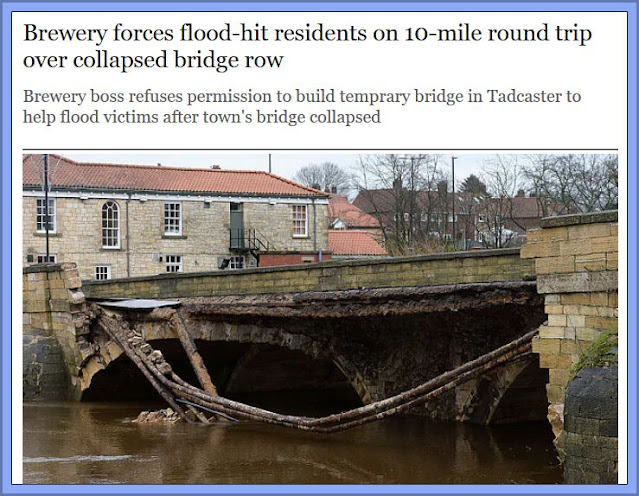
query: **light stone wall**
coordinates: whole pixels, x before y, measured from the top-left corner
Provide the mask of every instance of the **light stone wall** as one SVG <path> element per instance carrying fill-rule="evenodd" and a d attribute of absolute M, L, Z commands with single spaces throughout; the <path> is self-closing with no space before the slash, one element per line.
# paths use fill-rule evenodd
<path fill-rule="evenodd" d="M 111 265 L 111 278 L 153 275 L 165 273 L 166 255 L 182 255 L 184 272 L 216 271 L 218 256 L 229 256 L 230 203 L 213 201 L 207 209 L 203 200 L 182 201 L 182 236 L 164 236 L 164 200 L 115 200 L 120 208 L 121 240 L 119 249 L 102 249 L 101 228 L 101 207 L 109 197 L 97 199 L 56 198 L 57 229 L 50 237 L 50 253 L 57 255 L 57 262 L 76 262 L 82 279 L 94 279 L 95 265 Z M 328 230 L 329 218 L 327 205 L 317 205 L 317 242 L 313 243 L 313 207 L 309 205 L 309 236 L 305 238 L 293 238 L 292 210 L 289 204 L 270 205 L 265 199 L 264 203 L 244 203 L 245 229 L 258 229 L 273 249 L 292 251 L 328 250 Z M 37 255 L 45 252 L 45 234 L 36 233 L 36 197 L 23 197 L 23 264 L 27 265 L 27 254 Z M 156 258 L 154 254 L 162 255 L 162 263 Z"/>
<path fill-rule="evenodd" d="M 578 361 L 581 352 L 585 350 L 604 332 L 618 330 L 618 228 L 617 211 L 591 214 L 555 217 L 542 220 L 542 228 L 528 231 L 527 242 L 521 249 L 521 258 L 534 259 L 538 292 L 545 295 L 545 310 L 549 321 L 539 329 L 539 335 L 533 342 L 533 351 L 540 355 L 540 367 L 549 369 L 548 400 L 550 404 L 548 417 L 556 437 L 560 436 L 563 430 L 564 403 L 567 386 L 571 377 L 571 368 Z"/>
<path fill-rule="evenodd" d="M 244 205 L 244 220 L 246 229 L 256 229 L 261 232 L 269 243 L 271 249 L 278 251 L 316 251 L 320 249 L 328 251 L 328 232 L 330 220 L 327 205 L 315 205 L 315 213 L 313 205 L 307 205 L 308 221 L 308 235 L 304 237 L 293 237 L 292 205 L 286 204 L 271 205 L 267 203 L 249 203 Z M 314 214 L 316 223 L 314 229 Z M 317 241 L 313 240 L 316 235 Z"/>

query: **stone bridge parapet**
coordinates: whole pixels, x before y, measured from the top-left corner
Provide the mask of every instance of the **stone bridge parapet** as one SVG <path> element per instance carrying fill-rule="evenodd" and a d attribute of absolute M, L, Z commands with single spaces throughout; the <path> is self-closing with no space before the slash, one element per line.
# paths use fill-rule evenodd
<path fill-rule="evenodd" d="M 519 281 L 534 278 L 534 270 L 532 261 L 519 259 L 519 248 L 511 249 L 483 250 L 361 261 L 334 261 L 305 265 L 271 267 L 226 271 L 172 274 L 101 281 L 84 281 L 83 290 L 88 297 L 97 298 L 170 298 L 232 294 L 270 293 L 312 291 L 326 291 L 350 289 L 493 282 L 498 281 Z"/>
<path fill-rule="evenodd" d="M 545 311 L 549 320 L 540 329 L 538 338 L 533 342 L 533 351 L 539 354 L 541 367 L 549 369 L 548 400 L 550 404 L 548 416 L 556 437 L 562 434 L 566 388 L 571 378 L 571 370 L 583 351 L 605 332 L 617 332 L 618 320 L 618 217 L 617 210 L 597 213 L 552 217 L 543 219 L 540 229 L 528 231 L 527 242 L 520 251 L 523 259 L 534 259 L 538 293 L 545 296 Z"/>

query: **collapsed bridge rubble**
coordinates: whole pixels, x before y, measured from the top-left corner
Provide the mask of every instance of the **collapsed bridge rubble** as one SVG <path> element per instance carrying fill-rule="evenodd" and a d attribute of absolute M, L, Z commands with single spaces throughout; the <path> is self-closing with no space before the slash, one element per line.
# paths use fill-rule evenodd
<path fill-rule="evenodd" d="M 185 422 L 207 424 L 220 417 L 235 420 L 257 421 L 292 428 L 328 434 L 344 430 L 402 413 L 416 406 L 433 400 L 463 383 L 492 371 L 507 363 L 531 358 L 532 339 L 537 333 L 536 329 L 506 344 L 403 392 L 358 408 L 318 418 L 279 414 L 222 397 L 218 394 L 192 338 L 187 331 L 185 321 L 178 308 L 159 308 L 153 311 L 165 320 L 175 332 L 187 354 L 201 388 L 194 387 L 178 376 L 159 350 L 154 350 L 141 333 L 131 327 L 123 316 L 110 308 L 123 306 L 117 302 L 100 302 L 93 306 L 97 326 L 119 346 L 163 399 Z M 170 302 L 174 305 L 161 304 L 157 306 L 178 306 L 180 302 Z M 236 306 L 231 304 L 227 308 Z"/>

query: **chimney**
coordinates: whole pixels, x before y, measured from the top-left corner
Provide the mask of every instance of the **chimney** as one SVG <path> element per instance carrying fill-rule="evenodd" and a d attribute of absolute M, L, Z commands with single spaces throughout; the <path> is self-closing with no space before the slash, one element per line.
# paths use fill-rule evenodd
<path fill-rule="evenodd" d="M 337 188 L 336 186 L 332 186 L 331 189 L 331 193 L 333 194 L 337 194 Z"/>
<path fill-rule="evenodd" d="M 447 185 L 447 181 L 443 180 L 438 182 L 437 186 L 438 192 L 440 196 L 446 196 L 448 191 Z"/>
<path fill-rule="evenodd" d="M 324 189 L 325 194 L 326 193 L 330 193 L 330 190 L 328 186 L 327 185 Z"/>
<path fill-rule="evenodd" d="M 158 167 L 161 167 L 162 165 L 159 161 L 157 164 Z"/>
<path fill-rule="evenodd" d="M 321 186 L 317 183 L 315 183 L 311 185 L 311 188 L 318 190 L 322 191 L 321 190 Z"/>
<path fill-rule="evenodd" d="M 525 197 L 525 193 L 524 189 L 519 189 L 517 193 L 517 197 Z"/>
<path fill-rule="evenodd" d="M 401 191 L 403 188 L 403 182 L 401 178 L 396 178 L 393 182 L 393 189 L 399 191 Z"/>
<path fill-rule="evenodd" d="M 215 170 L 220 170 L 222 166 L 218 165 L 215 164 L 210 166 L 210 169 Z"/>

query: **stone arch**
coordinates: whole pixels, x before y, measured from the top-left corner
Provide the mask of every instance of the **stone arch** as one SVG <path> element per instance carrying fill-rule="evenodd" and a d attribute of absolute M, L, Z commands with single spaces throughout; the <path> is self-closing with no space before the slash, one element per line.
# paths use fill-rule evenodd
<path fill-rule="evenodd" d="M 547 382 L 547 373 L 544 369 L 540 369 L 538 357 L 534 356 L 528 356 L 508 363 L 491 372 L 471 381 L 457 388 L 457 420 L 485 425 L 496 423 L 512 423 L 533 420 L 544 420 L 547 412 L 547 402 L 545 398 L 545 386 Z M 507 408 L 505 404 L 513 405 L 512 397 L 517 394 L 521 397 L 517 399 L 518 408 L 504 414 L 499 411 Z"/>
<path fill-rule="evenodd" d="M 371 397 L 369 385 L 364 376 L 348 358 L 335 351 L 330 343 L 324 343 L 301 334 L 295 334 L 280 328 L 200 320 L 189 320 L 189 332 L 195 340 L 211 342 L 234 342 L 252 344 L 264 344 L 282 347 L 292 351 L 298 351 L 314 359 L 323 359 L 332 361 L 351 385 L 363 404 L 371 403 Z M 96 374 L 106 369 L 124 353 L 115 342 L 109 341 L 96 346 L 97 351 L 83 363 L 79 370 L 80 394 L 89 389 Z M 136 330 L 152 345 L 155 340 L 178 340 L 175 332 L 166 321 L 157 320 L 135 323 Z"/>

